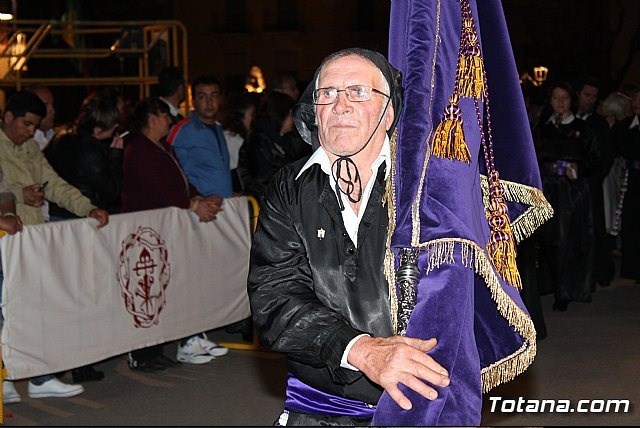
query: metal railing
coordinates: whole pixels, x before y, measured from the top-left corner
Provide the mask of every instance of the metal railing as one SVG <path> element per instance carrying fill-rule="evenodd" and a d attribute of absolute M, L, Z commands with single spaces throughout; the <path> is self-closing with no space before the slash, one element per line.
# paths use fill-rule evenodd
<path fill-rule="evenodd" d="M 187 82 L 188 69 L 187 30 L 180 21 L 70 21 L 13 20 L 6 28 L 10 30 L 4 41 L 0 41 L 0 87 L 14 87 L 18 90 L 27 85 L 64 86 L 98 86 L 119 85 L 138 86 L 140 98 L 150 96 L 150 86 L 157 83 L 157 76 L 153 75 L 159 65 L 176 66 L 181 68 Z M 52 77 L 50 73 L 40 76 L 34 76 L 24 71 L 35 61 L 45 61 L 46 69 L 50 60 L 52 69 L 56 60 L 66 60 L 86 65 L 112 59 L 126 59 L 130 69 L 125 73 L 113 73 L 106 75 L 92 75 L 86 71 L 75 76 Z M 151 66 L 150 61 L 153 53 L 159 54 L 162 63 Z"/>

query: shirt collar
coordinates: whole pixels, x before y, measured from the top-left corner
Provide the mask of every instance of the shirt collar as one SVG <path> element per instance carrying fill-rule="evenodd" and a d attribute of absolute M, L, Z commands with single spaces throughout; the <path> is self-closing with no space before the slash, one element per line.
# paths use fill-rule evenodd
<path fill-rule="evenodd" d="M 640 126 L 640 120 L 639 115 L 636 115 L 632 122 L 631 123 L 629 129 L 635 128 Z"/>
<path fill-rule="evenodd" d="M 560 123 L 564 125 L 569 124 L 574 121 L 575 117 L 573 113 L 570 112 L 569 115 L 562 119 Z M 554 113 L 547 121 L 546 123 L 555 123 L 555 120 L 556 116 Z"/>
<path fill-rule="evenodd" d="M 202 128 L 206 128 L 210 126 L 213 126 L 218 127 L 222 125 L 217 119 L 213 125 L 209 125 L 203 122 L 199 117 L 195 111 L 191 111 L 190 115 L 190 119 L 198 126 Z"/>
<path fill-rule="evenodd" d="M 319 164 L 323 172 L 331 177 L 331 166 L 329 158 L 324 148 L 321 145 L 310 157 L 301 169 L 295 178 L 296 180 L 308 169 L 315 164 Z M 389 164 L 391 159 L 390 152 L 390 145 L 388 135 L 385 135 L 385 140 L 378 156 L 371 166 L 371 171 L 375 174 L 380 165 L 384 163 L 386 167 L 385 176 L 385 180 L 388 176 L 390 171 Z"/>
<path fill-rule="evenodd" d="M 173 117 L 179 116 L 177 115 L 181 114 L 180 110 L 170 102 L 170 101 L 163 97 L 158 97 L 169 107 L 170 113 Z"/>
<path fill-rule="evenodd" d="M 592 112 L 584 112 L 586 113 L 576 114 L 576 117 L 582 120 L 586 120 L 594 113 Z"/>

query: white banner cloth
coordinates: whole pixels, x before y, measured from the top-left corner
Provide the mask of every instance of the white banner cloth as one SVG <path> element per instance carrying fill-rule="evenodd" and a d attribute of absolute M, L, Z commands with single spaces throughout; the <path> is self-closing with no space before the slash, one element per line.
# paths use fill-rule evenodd
<path fill-rule="evenodd" d="M 250 315 L 246 285 L 251 237 L 247 198 L 240 197 L 225 199 L 222 211 L 212 223 L 200 223 L 195 214 L 177 207 L 111 216 L 108 226 L 98 230 L 94 219 L 82 219 L 24 227 L 23 232 L 1 238 L 0 243 L 4 281 L 2 295 L 4 322 L 1 339 L 3 360 L 12 380 L 62 371 L 92 363 L 139 348 L 181 338 L 238 321 Z"/>

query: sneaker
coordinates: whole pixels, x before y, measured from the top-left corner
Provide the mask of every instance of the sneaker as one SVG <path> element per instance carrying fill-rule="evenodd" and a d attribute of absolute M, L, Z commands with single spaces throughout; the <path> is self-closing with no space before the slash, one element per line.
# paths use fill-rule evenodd
<path fill-rule="evenodd" d="M 56 378 L 50 379 L 52 380 L 47 381 L 40 385 L 35 385 L 30 381 L 28 384 L 28 393 L 29 397 L 34 398 L 57 397 L 70 397 L 78 395 L 85 391 L 82 385 L 68 384 L 62 382 Z"/>
<path fill-rule="evenodd" d="M 3 404 L 17 403 L 21 402 L 21 397 L 15 388 L 13 381 L 2 381 L 2 394 Z"/>
<path fill-rule="evenodd" d="M 227 354 L 229 350 L 228 348 L 219 345 L 209 340 L 204 332 L 201 335 L 197 337 L 201 348 L 210 355 L 216 357 L 223 356 Z"/>
<path fill-rule="evenodd" d="M 204 364 L 212 361 L 215 357 L 209 354 L 200 344 L 200 337 L 194 336 L 189 339 L 185 345 L 179 344 L 177 351 L 177 360 L 184 363 L 193 364 Z"/>

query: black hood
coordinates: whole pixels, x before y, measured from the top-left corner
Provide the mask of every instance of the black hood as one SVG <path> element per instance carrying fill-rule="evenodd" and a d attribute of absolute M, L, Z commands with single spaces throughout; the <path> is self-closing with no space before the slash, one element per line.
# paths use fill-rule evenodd
<path fill-rule="evenodd" d="M 403 92 L 402 79 L 401 73 L 389 63 L 383 55 L 377 52 L 361 48 L 349 48 L 334 53 L 326 57 L 316 71 L 313 78 L 301 96 L 298 102 L 293 109 L 293 117 L 295 125 L 299 133 L 305 142 L 312 145 L 314 151 L 319 145 L 315 113 L 315 106 L 313 102 L 313 93 L 319 73 L 325 64 L 333 59 L 351 54 L 360 56 L 370 61 L 381 71 L 388 83 L 390 90 L 390 97 L 394 111 L 394 119 L 392 124 L 387 133 L 391 137 L 399 118 L 402 107 Z"/>

